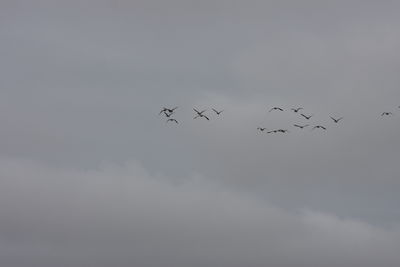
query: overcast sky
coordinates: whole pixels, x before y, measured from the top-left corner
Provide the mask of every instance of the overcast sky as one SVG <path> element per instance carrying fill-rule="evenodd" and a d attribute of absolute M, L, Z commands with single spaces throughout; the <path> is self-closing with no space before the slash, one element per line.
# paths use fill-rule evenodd
<path fill-rule="evenodd" d="M 343 1 L 296 0 L 268 1 L 203 0 L 199 1 L 167 0 L 100 0 L 30 1 L 2 0 L 0 7 L 0 265 L 6 267 L 106 267 L 111 266 L 170 267 L 287 267 L 400 266 L 400 141 L 400 1 L 349 0 Z M 179 106 L 174 115 L 180 124 L 168 123 L 158 113 L 163 106 L 170 107 Z M 289 129 L 290 133 L 269 135 L 257 131 L 257 127 Z M 211 120 L 194 119 L 193 107 L 204 109 Z M 309 122 L 289 109 L 302 106 L 302 113 L 314 115 Z M 267 112 L 273 106 L 283 107 L 285 112 Z M 310 129 L 318 123 L 327 127 L 327 131 Z M 294 123 L 312 125 L 302 130 L 293 127 Z M 225 110 L 219 117 L 212 113 L 211 108 Z M 329 116 L 344 117 L 337 125 Z M 393 116 L 382 117 L 381 112 L 392 112 Z"/>

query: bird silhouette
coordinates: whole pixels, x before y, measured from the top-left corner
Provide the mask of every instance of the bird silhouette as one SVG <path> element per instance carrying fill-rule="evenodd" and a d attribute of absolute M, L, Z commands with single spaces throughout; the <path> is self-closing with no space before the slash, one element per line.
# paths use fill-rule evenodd
<path fill-rule="evenodd" d="M 321 129 L 325 130 L 327 129 L 323 126 L 319 125 L 315 126 L 312 128 L 312 130 L 317 129 Z"/>
<path fill-rule="evenodd" d="M 197 109 L 193 108 L 193 109 L 197 114 L 197 115 L 201 116 L 206 110 L 198 111 Z"/>
<path fill-rule="evenodd" d="M 168 119 L 170 117 L 174 114 L 172 113 L 168 113 L 167 111 L 163 111 L 163 112 Z"/>
<path fill-rule="evenodd" d="M 331 119 L 336 123 L 338 123 L 341 119 L 342 121 L 343 117 L 341 117 L 337 119 L 335 119 L 335 118 L 330 116 Z"/>
<path fill-rule="evenodd" d="M 283 133 L 288 133 L 289 131 L 285 129 L 279 129 L 275 131 Z"/>
<path fill-rule="evenodd" d="M 283 110 L 283 109 L 279 107 L 274 107 L 270 109 L 269 112 L 273 111 L 274 110 L 284 111 Z"/>
<path fill-rule="evenodd" d="M 170 122 L 168 121 L 175 122 L 177 124 L 179 124 L 177 120 L 173 118 L 171 118 L 167 120 L 166 123 Z"/>
<path fill-rule="evenodd" d="M 172 114 L 178 107 L 175 107 L 171 109 L 169 108 L 163 107 L 159 113 L 159 115 L 163 113 L 168 112 Z"/>
<path fill-rule="evenodd" d="M 305 125 L 302 125 L 294 124 L 294 126 L 299 128 L 302 129 L 310 125 L 307 124 Z"/>
<path fill-rule="evenodd" d="M 213 111 L 218 115 L 219 115 L 225 110 L 217 111 L 216 109 L 212 108 Z"/>
<path fill-rule="evenodd" d="M 296 113 L 300 110 L 304 108 L 301 107 L 297 107 L 299 108 L 291 108 L 291 110 L 292 110 Z"/>
<path fill-rule="evenodd" d="M 383 116 L 389 116 L 394 114 L 391 112 L 384 112 L 380 115 Z"/>
<path fill-rule="evenodd" d="M 203 113 L 207 110 L 198 111 L 197 109 L 193 108 L 193 110 L 198 114 L 192 119 L 195 119 L 199 117 L 202 117 L 208 120 L 210 119 L 205 115 Z"/>
<path fill-rule="evenodd" d="M 263 127 L 259 127 L 256 129 L 262 132 L 267 129 Z"/>
<path fill-rule="evenodd" d="M 301 117 L 302 116 L 306 119 L 308 120 L 314 115 L 310 115 L 308 116 L 301 113 Z"/>

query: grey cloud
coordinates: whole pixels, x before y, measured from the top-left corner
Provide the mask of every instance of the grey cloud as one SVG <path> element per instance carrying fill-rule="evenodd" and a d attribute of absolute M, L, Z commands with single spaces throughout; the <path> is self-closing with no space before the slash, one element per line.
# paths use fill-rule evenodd
<path fill-rule="evenodd" d="M 364 222 L 339 218 L 334 215 L 311 211 L 288 212 L 254 196 L 227 189 L 221 184 L 212 182 L 200 175 L 193 175 L 185 181 L 174 185 L 161 175 L 153 176 L 134 162 L 122 166 L 110 165 L 94 170 L 82 171 L 59 169 L 28 161 L 2 159 L 0 166 L 1 176 L 0 205 L 1 219 L 1 266 L 68 266 L 85 266 L 94 264 L 98 266 L 126 266 L 130 265 L 151 266 L 262 266 L 266 264 L 278 266 L 377 266 L 396 266 L 400 260 L 396 248 L 399 244 L 400 233 L 398 228 L 386 229 L 374 227 Z"/>

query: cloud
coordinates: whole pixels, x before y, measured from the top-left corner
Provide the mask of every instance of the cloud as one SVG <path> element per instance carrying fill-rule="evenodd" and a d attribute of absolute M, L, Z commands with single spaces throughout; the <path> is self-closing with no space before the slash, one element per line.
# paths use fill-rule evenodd
<path fill-rule="evenodd" d="M 100 168 L 91 170 L 58 169 L 36 162 L 3 158 L 0 163 L 0 265 L 5 266 L 142 266 L 366 266 L 399 266 L 400 258 L 396 250 L 400 244 L 400 232 L 398 228 L 385 229 L 376 227 L 364 222 L 340 218 L 334 215 L 311 210 L 287 211 L 250 194 L 227 188 L 196 173 L 183 182 L 158 174 L 151 174 L 135 162 L 123 165 L 104 165 Z"/>

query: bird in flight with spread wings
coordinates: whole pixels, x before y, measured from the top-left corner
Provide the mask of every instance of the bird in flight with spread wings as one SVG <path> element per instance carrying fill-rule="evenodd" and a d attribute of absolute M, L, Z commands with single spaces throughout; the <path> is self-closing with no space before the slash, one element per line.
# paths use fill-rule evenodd
<path fill-rule="evenodd" d="M 338 123 L 341 119 L 342 121 L 343 117 L 341 117 L 337 119 L 333 118 L 335 117 L 330 116 L 331 119 L 336 123 Z"/>

